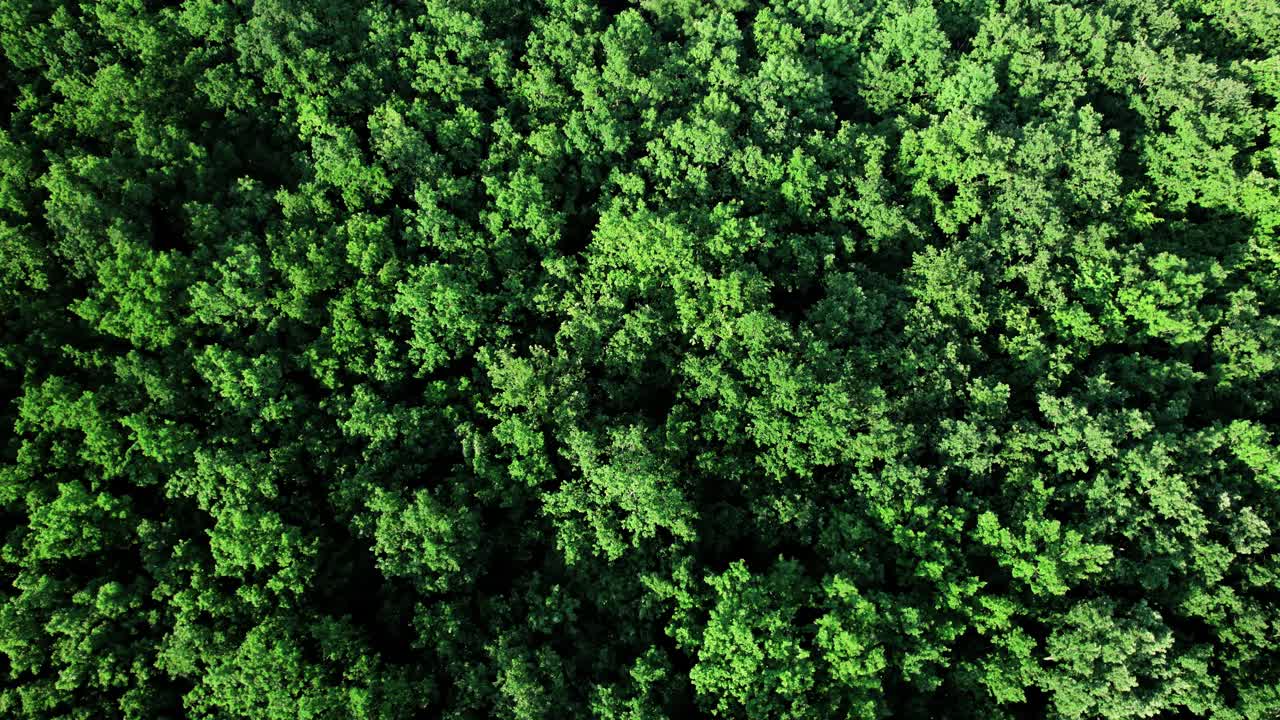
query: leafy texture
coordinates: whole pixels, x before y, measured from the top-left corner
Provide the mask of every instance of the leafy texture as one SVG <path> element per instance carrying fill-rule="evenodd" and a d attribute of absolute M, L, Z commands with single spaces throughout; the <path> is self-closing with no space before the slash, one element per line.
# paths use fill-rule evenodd
<path fill-rule="evenodd" d="M 1267 0 L 854 0 L 846 1 L 330 0 L 0 0 L 0 716 L 26 719 L 659 718 L 1274 718 L 1280 715 L 1280 10 Z"/>

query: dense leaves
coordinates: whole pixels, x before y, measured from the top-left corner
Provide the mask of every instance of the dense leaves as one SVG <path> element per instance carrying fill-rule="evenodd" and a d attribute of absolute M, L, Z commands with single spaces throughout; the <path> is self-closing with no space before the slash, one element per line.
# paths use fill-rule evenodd
<path fill-rule="evenodd" d="M 1280 15 L 1272 2 L 1175 0 L 890 0 L 816 1 L 200 0 L 0 0 L 0 716 L 19 718 L 759 718 L 1275 718 L 1280 710 Z"/>

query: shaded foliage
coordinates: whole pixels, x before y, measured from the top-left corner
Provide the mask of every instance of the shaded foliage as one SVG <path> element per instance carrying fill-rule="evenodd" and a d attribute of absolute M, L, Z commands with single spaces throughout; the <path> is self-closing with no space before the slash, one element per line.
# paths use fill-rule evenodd
<path fill-rule="evenodd" d="M 1280 704 L 1280 263 L 1280 14 L 1273 3 L 1241 0 L 860 0 L 849 2 L 243 0 L 0 0 L 0 716 L 19 718 L 882 718 L 1276 718 Z"/>

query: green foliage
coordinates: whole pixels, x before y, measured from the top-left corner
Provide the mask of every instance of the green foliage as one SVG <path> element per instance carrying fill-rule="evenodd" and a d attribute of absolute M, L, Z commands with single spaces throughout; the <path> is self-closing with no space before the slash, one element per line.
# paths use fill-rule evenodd
<path fill-rule="evenodd" d="M 1266 720 L 1280 713 L 1280 7 L 1264 0 L 956 0 L 754 1 L 252 0 L 0 0 L 0 716 L 18 718 L 601 718 L 1204 718 Z"/>

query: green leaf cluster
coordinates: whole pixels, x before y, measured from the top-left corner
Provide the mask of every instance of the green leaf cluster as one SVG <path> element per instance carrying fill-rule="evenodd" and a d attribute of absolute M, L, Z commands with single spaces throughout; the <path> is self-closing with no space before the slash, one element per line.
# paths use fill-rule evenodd
<path fill-rule="evenodd" d="M 0 716 L 28 720 L 543 718 L 983 718 L 1270 720 L 1280 715 L 1280 6 L 1266 0 L 420 0 L 0 0 Z"/>

